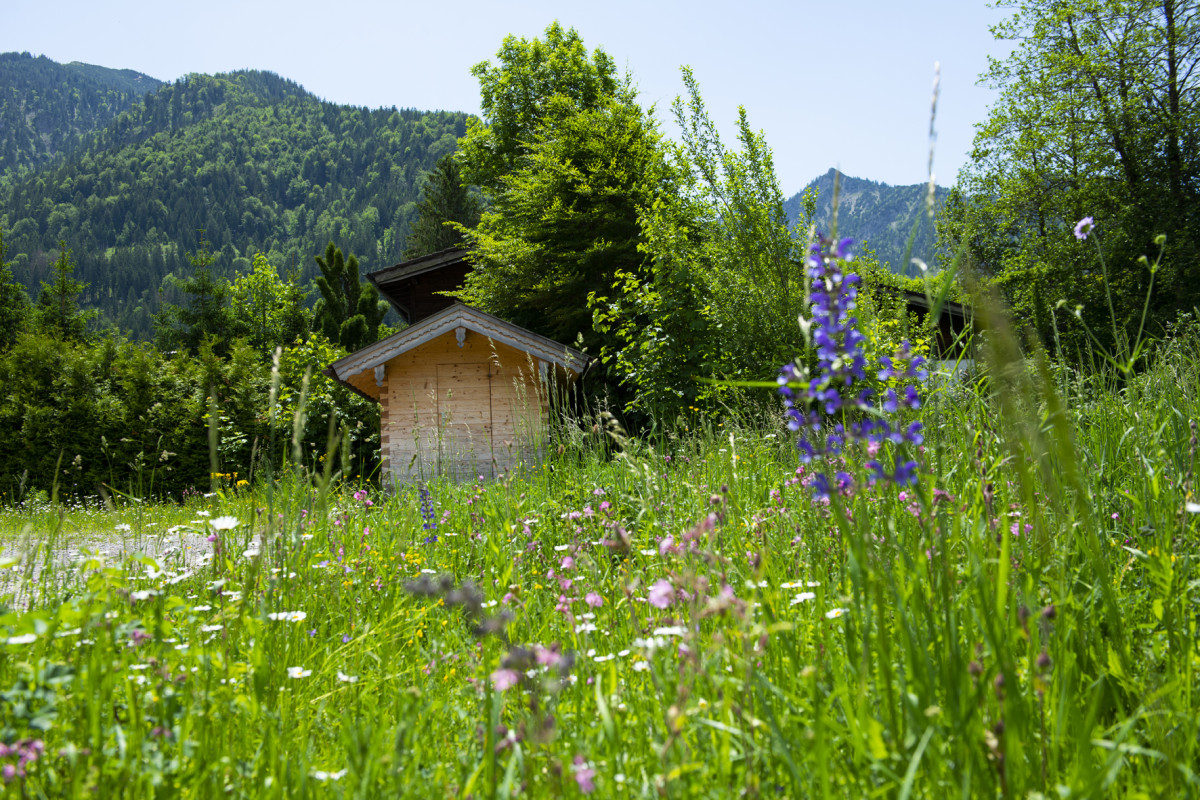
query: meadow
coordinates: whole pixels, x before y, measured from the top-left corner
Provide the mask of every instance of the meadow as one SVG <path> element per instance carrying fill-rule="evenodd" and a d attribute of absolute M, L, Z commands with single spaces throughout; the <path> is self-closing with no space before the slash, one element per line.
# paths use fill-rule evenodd
<path fill-rule="evenodd" d="M 1020 353 L 1002 325 L 982 337 L 979 370 L 955 380 L 931 379 L 920 386 L 923 439 L 909 448 L 917 470 L 908 486 L 869 480 L 865 452 L 850 446 L 837 457 L 844 484 L 824 497 L 813 490 L 820 463 L 804 463 L 781 414 L 697 417 L 668 434 L 637 439 L 605 423 L 568 428 L 542 464 L 493 480 L 381 490 L 341 479 L 332 465 L 260 476 L 254 485 L 222 485 L 181 505 L 118 497 L 107 503 L 32 501 L 0 510 L 0 784 L 10 797 L 890 797 L 1192 797 L 1200 795 L 1197 620 L 1199 510 L 1195 472 L 1200 401 L 1200 327 L 1187 317 L 1127 371 L 1100 364 L 1083 369 Z"/>

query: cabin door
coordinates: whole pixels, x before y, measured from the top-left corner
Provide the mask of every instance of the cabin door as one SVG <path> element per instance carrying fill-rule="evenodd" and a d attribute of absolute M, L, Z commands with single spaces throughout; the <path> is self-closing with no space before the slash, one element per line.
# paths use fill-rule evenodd
<path fill-rule="evenodd" d="M 437 364 L 437 408 L 439 423 L 438 459 L 440 472 L 456 480 L 470 480 L 476 476 L 493 477 L 492 436 L 493 430 L 490 364 L 485 363 Z"/>

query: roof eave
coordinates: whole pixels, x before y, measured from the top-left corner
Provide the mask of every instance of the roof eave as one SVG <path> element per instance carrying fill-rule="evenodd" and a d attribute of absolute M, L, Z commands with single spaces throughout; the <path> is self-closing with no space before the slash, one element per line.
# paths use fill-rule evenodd
<path fill-rule="evenodd" d="M 371 402 L 380 403 L 380 398 L 374 397 L 338 376 L 332 365 L 320 372 L 356 394 Z"/>
<path fill-rule="evenodd" d="M 376 367 L 397 356 L 461 326 L 529 353 L 541 359 L 580 374 L 590 359 L 585 354 L 491 315 L 460 303 L 455 303 L 408 328 L 336 361 L 329 366 L 338 380 L 344 382 L 351 376 Z"/>

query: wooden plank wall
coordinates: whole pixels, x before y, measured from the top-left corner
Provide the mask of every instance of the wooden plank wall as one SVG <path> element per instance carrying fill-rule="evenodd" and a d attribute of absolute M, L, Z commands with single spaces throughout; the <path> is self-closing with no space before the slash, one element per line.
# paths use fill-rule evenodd
<path fill-rule="evenodd" d="M 538 377 L 539 363 L 525 353 L 468 330 L 463 347 L 459 347 L 452 331 L 387 362 L 381 398 L 382 431 L 381 446 L 385 472 L 398 484 L 445 474 L 467 480 L 479 475 L 491 478 L 523 461 L 537 460 L 543 442 L 549 409 L 547 394 Z"/>

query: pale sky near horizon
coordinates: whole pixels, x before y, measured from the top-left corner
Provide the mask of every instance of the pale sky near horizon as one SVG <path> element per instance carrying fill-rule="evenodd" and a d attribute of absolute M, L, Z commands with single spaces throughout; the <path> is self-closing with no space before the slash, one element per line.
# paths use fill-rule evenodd
<path fill-rule="evenodd" d="M 192 72 L 215 73 L 245 68 L 271 70 L 329 101 L 372 107 L 405 107 L 479 112 L 479 94 L 470 66 L 493 58 L 505 36 L 537 37 L 553 19 L 578 30 L 588 48 L 601 47 L 632 75 L 644 105 L 654 104 L 669 136 L 669 104 L 683 89 L 678 67 L 686 63 L 694 69 L 709 113 L 731 145 L 738 104 L 746 106 L 751 127 L 765 131 L 786 196 L 834 166 L 849 175 L 900 185 L 927 181 L 929 113 L 935 61 L 941 69 L 934 170 L 939 184 L 950 186 L 969 155 L 975 125 L 983 121 L 996 93 L 976 84 L 989 56 L 1005 57 L 1011 45 L 994 39 L 988 28 L 1008 15 L 982 0 L 810 0 L 726 3 L 613 0 L 609 2 L 500 2 L 421 3 L 368 0 L 265 2 L 261 0 L 212 0 L 200 4 L 152 3 L 136 0 L 46 2 L 42 0 L 4 0 L 0 52 L 26 51 L 62 62 L 79 61 L 115 68 L 130 68 L 168 82 Z"/>

